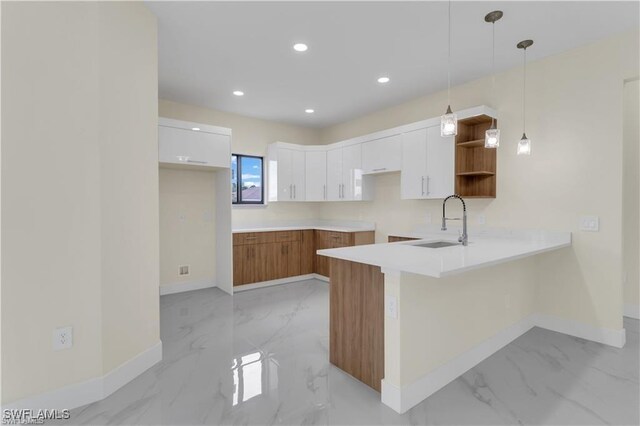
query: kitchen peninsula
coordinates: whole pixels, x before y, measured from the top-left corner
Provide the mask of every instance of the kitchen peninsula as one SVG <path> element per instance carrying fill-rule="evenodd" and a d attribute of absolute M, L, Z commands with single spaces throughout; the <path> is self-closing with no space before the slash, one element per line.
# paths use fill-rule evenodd
<path fill-rule="evenodd" d="M 330 258 L 330 362 L 381 393 L 382 402 L 399 412 L 406 411 L 538 323 L 536 297 L 537 264 L 533 256 L 571 246 L 571 234 L 566 232 L 487 230 L 470 234 L 468 247 L 457 243 L 458 232 L 438 231 L 394 234 L 395 239 L 413 239 L 409 241 L 322 250 L 317 253 Z"/>

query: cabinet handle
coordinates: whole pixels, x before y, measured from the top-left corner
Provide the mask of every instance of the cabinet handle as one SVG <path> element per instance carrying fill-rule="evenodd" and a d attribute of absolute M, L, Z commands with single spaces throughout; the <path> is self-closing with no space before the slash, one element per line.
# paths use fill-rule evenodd
<path fill-rule="evenodd" d="M 245 237 L 245 240 L 254 240 L 258 237 L 254 236 L 249 236 Z"/>
<path fill-rule="evenodd" d="M 382 171 L 387 169 L 385 168 L 375 168 L 377 169 L 372 169 L 372 171 Z"/>
<path fill-rule="evenodd" d="M 425 194 L 424 183 L 425 179 L 423 175 L 422 177 L 421 186 L 421 191 L 423 197 Z"/>
<path fill-rule="evenodd" d="M 203 161 L 187 159 L 188 164 L 189 163 L 202 164 L 207 164 L 207 161 Z"/>
<path fill-rule="evenodd" d="M 323 185 L 323 199 L 325 199 L 325 201 L 327 197 L 326 192 L 326 185 L 327 184 Z"/>
<path fill-rule="evenodd" d="M 294 183 L 293 188 L 293 198 L 296 199 L 296 186 Z"/>
<path fill-rule="evenodd" d="M 428 196 L 430 193 L 430 178 L 431 177 L 427 176 L 427 187 L 426 192 Z"/>
<path fill-rule="evenodd" d="M 289 198 L 292 199 L 292 186 L 290 183 L 289 188 Z"/>

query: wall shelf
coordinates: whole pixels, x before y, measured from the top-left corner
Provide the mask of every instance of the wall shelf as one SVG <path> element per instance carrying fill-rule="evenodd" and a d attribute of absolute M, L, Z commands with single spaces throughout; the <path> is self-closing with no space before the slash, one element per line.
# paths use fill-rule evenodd
<path fill-rule="evenodd" d="M 495 174 L 494 172 L 486 171 L 472 171 L 468 172 L 464 172 L 456 173 L 457 176 L 494 176 Z"/>
<path fill-rule="evenodd" d="M 492 117 L 483 114 L 476 116 L 458 120 L 458 133 L 455 139 L 455 173 L 456 177 L 455 186 L 455 192 L 462 197 L 471 198 L 496 198 L 496 149 L 484 148 L 484 140 L 485 132 L 491 125 Z"/>

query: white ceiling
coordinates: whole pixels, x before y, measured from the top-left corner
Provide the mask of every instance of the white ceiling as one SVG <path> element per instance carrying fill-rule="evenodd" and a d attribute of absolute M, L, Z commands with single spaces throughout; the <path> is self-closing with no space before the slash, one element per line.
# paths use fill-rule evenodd
<path fill-rule="evenodd" d="M 159 91 L 162 98 L 218 109 L 254 117 L 312 127 L 322 127 L 334 124 L 429 93 L 446 89 L 447 19 L 447 2 L 172 2 L 147 2 L 159 21 Z M 497 9 L 504 11 L 504 17 L 496 25 L 496 69 L 501 70 L 521 65 L 523 53 L 514 47 L 519 40 L 530 38 L 536 42 L 527 52 L 531 60 L 551 55 L 639 26 L 639 2 L 631 2 L 463 2 L 453 1 L 452 6 L 452 85 L 460 84 L 489 74 L 491 70 L 491 25 L 484 22 L 484 14 Z M 296 42 L 308 43 L 309 51 L 297 54 L 291 47 Z M 391 82 L 382 86 L 375 80 L 382 75 L 389 75 Z M 243 90 L 246 96 L 236 97 L 231 93 L 235 90 Z M 316 114 L 305 114 L 305 108 L 315 108 Z"/>

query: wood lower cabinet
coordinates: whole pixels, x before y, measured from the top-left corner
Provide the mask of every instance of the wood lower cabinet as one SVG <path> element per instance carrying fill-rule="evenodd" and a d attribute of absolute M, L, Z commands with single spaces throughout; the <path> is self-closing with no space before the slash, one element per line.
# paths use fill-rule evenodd
<path fill-rule="evenodd" d="M 315 255 L 317 250 L 328 248 L 334 248 L 365 244 L 372 244 L 374 240 L 374 231 L 356 232 L 352 233 L 316 230 L 296 230 L 292 231 L 260 232 L 237 233 L 233 234 L 233 281 L 236 286 L 315 273 L 329 277 L 329 261 L 327 257 Z"/>
<path fill-rule="evenodd" d="M 360 245 L 371 244 L 375 243 L 375 235 L 374 231 L 353 232 L 343 232 L 316 230 L 315 237 L 316 251 L 318 250 L 345 247 Z M 320 255 L 316 255 L 315 260 L 315 273 L 329 278 L 330 266 L 329 258 Z"/>

